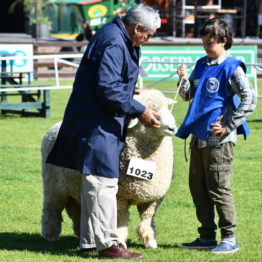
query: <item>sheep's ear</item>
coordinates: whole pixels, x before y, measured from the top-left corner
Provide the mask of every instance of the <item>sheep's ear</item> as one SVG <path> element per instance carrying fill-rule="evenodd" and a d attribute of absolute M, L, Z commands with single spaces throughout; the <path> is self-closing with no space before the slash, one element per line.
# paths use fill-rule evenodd
<path fill-rule="evenodd" d="M 128 125 L 129 130 L 130 129 L 137 125 L 139 121 L 138 118 L 133 118 L 135 119 L 131 119 Z"/>
<path fill-rule="evenodd" d="M 141 95 L 136 94 L 133 96 L 133 100 L 134 99 L 138 101 L 138 97 Z"/>
<path fill-rule="evenodd" d="M 168 104 L 169 106 L 174 104 L 175 103 L 174 99 L 168 98 L 167 97 Z"/>

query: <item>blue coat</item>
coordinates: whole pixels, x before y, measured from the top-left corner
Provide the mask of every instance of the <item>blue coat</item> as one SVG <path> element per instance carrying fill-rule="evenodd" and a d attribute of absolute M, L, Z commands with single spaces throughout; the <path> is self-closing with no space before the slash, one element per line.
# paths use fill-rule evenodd
<path fill-rule="evenodd" d="M 125 122 L 128 117 L 135 117 L 144 112 L 145 108 L 142 104 L 133 99 L 133 92 L 137 81 L 140 50 L 138 47 L 132 47 L 132 42 L 128 35 L 120 18 L 116 17 L 112 22 L 105 25 L 92 37 L 84 54 L 76 74 L 72 93 L 68 102 L 60 130 L 55 144 L 51 152 L 48 157 L 47 162 L 60 166 L 78 170 L 83 174 L 90 174 L 107 177 L 119 177 L 119 158 L 120 152 L 124 144 L 126 129 Z"/>

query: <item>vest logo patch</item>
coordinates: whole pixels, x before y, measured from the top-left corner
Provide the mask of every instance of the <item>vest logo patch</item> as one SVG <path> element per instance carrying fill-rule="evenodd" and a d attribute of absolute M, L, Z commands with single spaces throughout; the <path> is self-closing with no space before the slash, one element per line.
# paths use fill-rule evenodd
<path fill-rule="evenodd" d="M 219 81 L 214 77 L 212 77 L 207 80 L 206 88 L 208 92 L 213 93 L 217 92 L 219 88 Z"/>

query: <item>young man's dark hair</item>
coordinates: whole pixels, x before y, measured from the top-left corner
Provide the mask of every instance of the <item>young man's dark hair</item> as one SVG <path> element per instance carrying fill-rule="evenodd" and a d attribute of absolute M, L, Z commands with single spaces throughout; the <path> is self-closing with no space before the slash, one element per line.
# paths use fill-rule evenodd
<path fill-rule="evenodd" d="M 231 48 L 233 41 L 232 35 L 233 35 L 231 28 L 229 27 L 225 21 L 221 19 L 214 18 L 205 22 L 200 31 L 200 37 L 207 36 L 207 35 L 211 37 L 215 38 L 218 43 L 224 43 L 226 38 L 225 50 L 227 50 Z"/>

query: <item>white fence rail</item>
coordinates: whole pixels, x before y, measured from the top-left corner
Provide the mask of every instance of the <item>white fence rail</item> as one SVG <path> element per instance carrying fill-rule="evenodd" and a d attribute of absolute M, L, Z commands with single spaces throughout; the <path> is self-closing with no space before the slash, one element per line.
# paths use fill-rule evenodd
<path fill-rule="evenodd" d="M 44 55 L 24 56 L 16 56 L 0 57 L 0 61 L 4 60 L 9 61 L 20 60 L 24 60 L 28 59 L 29 60 L 53 60 L 55 72 L 54 75 L 56 83 L 56 86 L 48 86 L 42 89 L 50 89 L 48 90 L 54 89 L 58 89 L 69 88 L 66 86 L 61 86 L 60 84 L 59 71 L 58 63 L 63 63 L 77 68 L 79 65 L 78 63 L 74 63 L 66 60 L 64 59 L 73 59 L 77 58 L 81 59 L 83 55 L 84 54 L 71 54 L 61 55 L 58 54 L 54 55 Z M 16 91 L 18 90 L 13 88 L 4 89 L 0 88 L 0 92 L 12 91 Z M 28 88 L 24 90 L 20 89 L 18 89 L 22 91 L 31 90 L 35 90 L 38 88 L 29 87 Z M 6 72 L 9 73 L 11 72 Z M 40 87 L 39 90 L 41 89 Z"/>
<path fill-rule="evenodd" d="M 73 87 L 71 86 L 66 86 L 60 85 L 59 70 L 58 64 L 63 63 L 77 68 L 80 64 L 64 60 L 70 58 L 77 59 L 75 58 L 81 59 L 84 54 L 71 54 L 61 55 L 57 54 L 55 55 L 45 55 L 23 56 L 18 56 L 0 57 L 0 61 L 4 60 L 8 61 L 17 60 L 33 59 L 32 60 L 38 59 L 39 60 L 51 59 L 53 60 L 55 72 L 54 75 L 56 83 L 56 86 L 36 87 L 21 87 L 18 91 L 41 90 L 47 90 L 64 89 L 68 89 Z M 256 68 L 254 78 L 254 85 L 257 92 L 257 70 L 262 71 L 262 63 L 247 63 L 246 66 L 253 66 Z M 175 72 L 170 75 L 159 80 L 145 87 L 152 87 L 174 76 L 177 73 Z M 175 64 L 179 65 L 181 62 L 152 62 L 148 61 L 141 64 Z M 14 92 L 18 90 L 17 88 L 0 88 L 0 92 L 10 92 L 14 91 Z M 139 79 L 139 87 L 144 88 L 143 78 L 140 74 Z M 195 63 L 186 62 L 183 64 L 187 64 L 192 67 Z M 259 95 L 257 96 L 261 98 L 262 96 Z"/>

